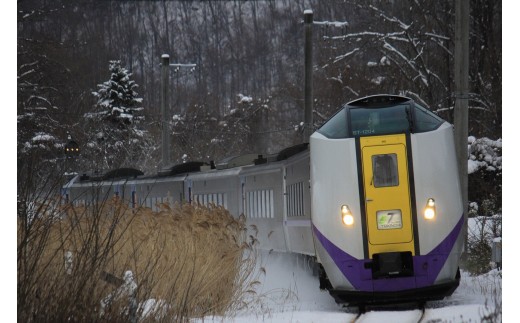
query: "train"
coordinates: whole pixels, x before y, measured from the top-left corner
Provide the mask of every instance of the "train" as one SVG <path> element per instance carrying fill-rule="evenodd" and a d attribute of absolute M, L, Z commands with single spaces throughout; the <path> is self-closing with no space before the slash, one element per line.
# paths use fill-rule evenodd
<path fill-rule="evenodd" d="M 303 255 L 315 263 L 321 289 L 328 290 L 337 303 L 358 306 L 414 301 L 423 302 L 442 299 L 455 291 L 460 281 L 459 267 L 463 245 L 463 208 L 455 150 L 453 126 L 409 97 L 385 94 L 379 94 L 360 98 L 345 104 L 309 137 L 308 142 L 289 147 L 275 154 L 251 154 L 230 157 L 214 163 L 196 161 L 178 164 L 152 175 L 145 175 L 140 170 L 131 168 L 118 169 L 102 174 L 80 173 L 61 188 L 66 201 L 78 205 L 87 205 L 112 195 L 118 196 L 131 207 L 147 207 L 157 211 L 161 203 L 184 203 L 213 204 L 223 206 L 235 217 L 245 216 L 249 228 L 256 228 L 258 249 Z"/>

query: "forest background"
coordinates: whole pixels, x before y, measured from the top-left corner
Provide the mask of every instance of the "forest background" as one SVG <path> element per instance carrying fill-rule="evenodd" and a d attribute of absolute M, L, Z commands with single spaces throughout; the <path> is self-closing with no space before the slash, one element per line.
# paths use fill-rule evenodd
<path fill-rule="evenodd" d="M 167 165 L 161 165 L 161 128 L 168 127 L 171 146 L 170 160 L 176 163 L 188 160 L 217 161 L 228 156 L 248 153 L 269 154 L 303 141 L 304 35 L 303 12 L 310 7 L 314 13 L 313 41 L 314 53 L 314 129 L 318 128 L 344 103 L 366 95 L 385 93 L 407 95 L 452 123 L 455 96 L 453 74 L 454 32 L 454 2 L 410 1 L 109 1 L 84 0 L 70 1 L 22 0 L 17 2 L 17 151 L 18 183 L 27 167 L 38 170 L 33 179 L 44 178 L 52 170 L 59 169 L 72 172 L 102 172 L 121 167 L 138 168 L 151 175 Z M 501 213 L 502 63 L 502 3 L 494 0 L 472 0 L 470 6 L 469 159 L 473 159 L 475 167 L 470 167 L 470 201 L 489 209 L 490 214 Z M 171 67 L 169 75 L 169 118 L 165 123 L 161 116 L 161 57 L 164 53 L 170 55 L 170 63 L 193 63 L 196 67 Z M 67 158 L 63 150 L 71 138 L 78 143 L 82 152 L 73 159 Z"/>

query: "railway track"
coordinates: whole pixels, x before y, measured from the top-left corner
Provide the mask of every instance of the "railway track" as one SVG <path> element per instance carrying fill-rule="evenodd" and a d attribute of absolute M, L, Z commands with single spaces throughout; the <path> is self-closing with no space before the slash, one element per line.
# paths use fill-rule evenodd
<path fill-rule="evenodd" d="M 418 307 L 420 308 L 410 311 L 385 311 L 385 314 L 388 313 L 388 317 L 386 321 L 389 322 L 417 323 L 421 323 L 425 317 L 425 312 L 426 308 L 423 306 Z M 350 321 L 352 323 L 366 323 L 380 321 L 380 314 L 381 310 L 370 311 L 368 312 L 362 310 L 357 313 L 355 318 Z"/>
<path fill-rule="evenodd" d="M 418 321 L 417 322 L 417 323 L 421 323 L 425 316 L 425 307 L 423 306 L 421 310 L 421 315 Z"/>

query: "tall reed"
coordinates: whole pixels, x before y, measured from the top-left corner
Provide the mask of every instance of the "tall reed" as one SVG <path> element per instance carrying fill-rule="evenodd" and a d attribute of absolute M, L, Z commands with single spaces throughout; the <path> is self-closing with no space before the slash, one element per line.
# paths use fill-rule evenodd
<path fill-rule="evenodd" d="M 227 315 L 247 305 L 244 298 L 258 282 L 254 280 L 255 254 L 253 242 L 246 240 L 245 218 L 234 219 L 223 207 L 180 204 L 172 206 L 163 203 L 158 213 L 146 208 L 130 209 L 116 198 L 88 207 L 56 206 L 60 203 L 43 202 L 29 221 L 18 221 L 18 318 L 19 322 L 96 321 L 184 321 L 190 318 L 212 315 Z M 131 288 L 128 281 L 124 284 L 125 273 L 132 273 Z"/>

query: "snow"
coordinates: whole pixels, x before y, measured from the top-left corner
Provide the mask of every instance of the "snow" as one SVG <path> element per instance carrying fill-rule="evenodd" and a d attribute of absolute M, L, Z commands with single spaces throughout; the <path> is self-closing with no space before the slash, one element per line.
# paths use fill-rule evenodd
<path fill-rule="evenodd" d="M 337 27 L 339 28 L 349 26 L 349 23 L 345 21 L 344 22 L 336 21 L 314 21 L 313 23 L 317 25 L 321 25 Z"/>
<path fill-rule="evenodd" d="M 480 162 L 473 160 L 468 160 L 468 174 L 471 174 L 475 172 L 480 168 L 481 164 Z"/>
<path fill-rule="evenodd" d="M 373 78 L 372 77 L 371 82 L 377 85 L 380 85 L 385 79 L 385 77 L 381 76 L 377 76 L 379 77 Z"/>
<path fill-rule="evenodd" d="M 477 139 L 472 136 L 468 136 L 468 153 L 469 157 L 468 162 L 468 174 L 472 174 L 480 169 L 493 172 L 502 169 L 502 155 L 496 152 L 502 149 L 502 139 L 494 140 L 485 137 Z"/>
<path fill-rule="evenodd" d="M 312 275 L 312 271 L 307 263 L 302 258 L 291 254 L 262 252 L 257 267 L 264 266 L 266 274 L 260 278 L 261 284 L 257 288 L 257 299 L 253 306 L 235 316 L 217 317 L 206 317 L 202 320 L 195 320 L 191 322 L 233 322 L 237 323 L 256 322 L 312 322 L 317 323 L 324 322 L 353 322 L 357 315 L 357 308 L 341 308 L 328 293 L 319 289 L 318 277 Z M 476 277 L 472 277 L 466 272 L 461 273 L 461 283 L 453 295 L 441 301 L 427 302 L 423 322 L 481 322 L 483 316 L 492 313 L 495 309 L 495 303 L 501 304 L 502 273 L 495 269 L 489 273 Z M 419 309 L 397 310 L 369 310 L 355 322 L 365 323 L 396 322 L 417 322 L 423 313 Z"/>
<path fill-rule="evenodd" d="M 33 143 L 34 142 L 43 141 L 54 141 L 56 138 L 54 136 L 44 133 L 38 133 L 37 135 L 32 138 Z"/>
<path fill-rule="evenodd" d="M 389 59 L 385 56 L 383 56 L 380 61 L 380 65 L 390 65 L 390 63 Z"/>
<path fill-rule="evenodd" d="M 338 56 L 334 59 L 334 63 L 336 63 L 353 54 L 360 50 L 360 48 L 356 48 L 351 51 L 345 54 Z"/>
<path fill-rule="evenodd" d="M 249 103 L 253 101 L 252 97 L 241 94 L 238 94 L 239 100 L 238 104 L 239 103 Z"/>

